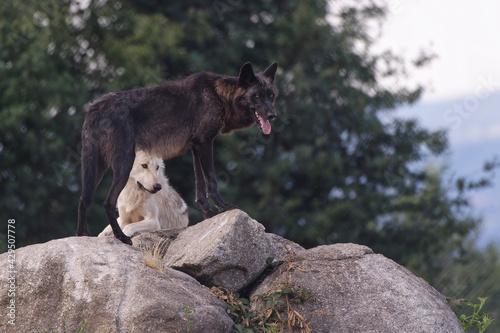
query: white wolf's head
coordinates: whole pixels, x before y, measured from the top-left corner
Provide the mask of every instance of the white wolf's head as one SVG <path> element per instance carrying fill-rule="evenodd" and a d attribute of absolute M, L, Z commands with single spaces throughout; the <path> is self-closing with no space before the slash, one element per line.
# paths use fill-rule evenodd
<path fill-rule="evenodd" d="M 136 152 L 136 156 L 132 170 L 130 174 L 130 178 L 134 180 L 139 188 L 153 194 L 157 192 L 162 189 L 161 180 L 164 173 L 164 164 L 162 159 L 153 156 L 141 150 Z"/>

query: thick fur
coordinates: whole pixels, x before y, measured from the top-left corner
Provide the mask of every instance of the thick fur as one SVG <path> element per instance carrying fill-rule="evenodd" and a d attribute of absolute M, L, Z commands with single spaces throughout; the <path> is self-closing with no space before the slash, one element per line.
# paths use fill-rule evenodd
<path fill-rule="evenodd" d="M 142 233 L 156 231 L 162 229 L 187 227 L 189 222 L 186 204 L 176 191 L 170 186 L 167 178 L 164 172 L 164 164 L 162 159 L 151 155 L 143 151 L 137 151 L 134 164 L 127 183 L 125 187 L 119 195 L 117 205 L 119 215 L 118 219 L 118 223 L 124 234 L 130 237 Z M 99 237 L 108 236 L 112 235 L 112 230 L 109 224 L 99 235 Z"/>
<path fill-rule="evenodd" d="M 196 182 L 196 200 L 200 205 L 206 219 L 216 214 L 210 207 L 210 198 L 220 213 L 237 207 L 225 203 L 218 192 L 213 160 L 213 141 L 218 132 L 227 133 L 256 124 L 265 134 L 269 134 L 271 127 L 269 120 L 275 119 L 274 102 L 277 92 L 274 82 L 277 64 L 272 64 L 263 73 L 254 74 L 251 64 L 247 63 L 241 67 L 239 77 L 233 77 L 204 72 L 191 75 L 183 80 L 166 82 L 158 86 L 144 88 L 108 94 L 89 105 L 82 130 L 82 192 L 79 205 L 77 235 L 90 235 L 87 223 L 87 211 L 96 188 L 109 166 L 113 171 L 113 181 L 105 200 L 104 206 L 108 221 L 116 238 L 127 244 L 131 244 L 130 238 L 123 233 L 117 221 L 116 206 L 119 195 L 127 182 L 134 162 L 136 148 L 167 160 L 191 149 Z"/>

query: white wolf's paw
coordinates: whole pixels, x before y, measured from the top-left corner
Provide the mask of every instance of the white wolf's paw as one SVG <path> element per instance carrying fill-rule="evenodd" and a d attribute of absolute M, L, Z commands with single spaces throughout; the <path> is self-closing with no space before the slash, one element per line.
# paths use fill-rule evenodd
<path fill-rule="evenodd" d="M 108 227 L 104 229 L 98 236 L 99 237 L 103 237 L 114 236 L 113 232 L 112 231 L 111 227 Z"/>
<path fill-rule="evenodd" d="M 126 226 L 121 230 L 125 233 L 124 234 L 131 238 L 137 235 L 141 234 L 141 232 L 137 230 L 133 230 L 133 228 L 128 226 L 130 226 L 130 224 Z"/>

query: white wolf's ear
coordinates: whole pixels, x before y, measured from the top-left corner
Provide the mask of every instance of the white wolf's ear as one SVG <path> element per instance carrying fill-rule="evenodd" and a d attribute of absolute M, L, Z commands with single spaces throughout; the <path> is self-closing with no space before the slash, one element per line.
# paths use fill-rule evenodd
<path fill-rule="evenodd" d="M 243 87 L 247 87 L 256 81 L 256 79 L 252 66 L 249 62 L 247 62 L 241 67 L 239 75 L 239 82 Z"/>
<path fill-rule="evenodd" d="M 273 83 L 274 80 L 276 71 L 277 71 L 278 64 L 279 63 L 275 62 L 269 66 L 263 73 L 263 76 L 266 77 L 270 78 Z"/>

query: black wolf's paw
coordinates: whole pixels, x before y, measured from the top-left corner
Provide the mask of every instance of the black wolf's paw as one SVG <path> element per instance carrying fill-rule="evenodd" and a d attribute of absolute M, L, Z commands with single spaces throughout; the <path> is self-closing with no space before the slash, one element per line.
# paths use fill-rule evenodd
<path fill-rule="evenodd" d="M 117 240 L 118 239 L 125 244 L 132 245 L 132 241 L 130 237 L 129 237 L 124 234 L 122 235 L 124 236 L 116 236 Z"/>
<path fill-rule="evenodd" d="M 205 219 L 209 219 L 209 218 L 213 217 L 219 213 L 211 209 L 210 209 L 206 211 L 203 211 L 203 215 Z"/>

